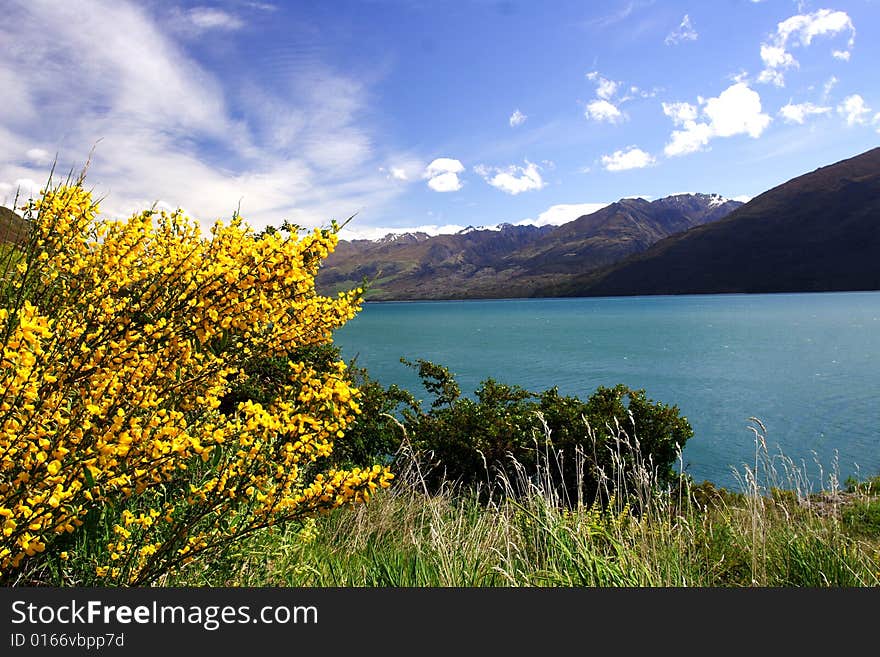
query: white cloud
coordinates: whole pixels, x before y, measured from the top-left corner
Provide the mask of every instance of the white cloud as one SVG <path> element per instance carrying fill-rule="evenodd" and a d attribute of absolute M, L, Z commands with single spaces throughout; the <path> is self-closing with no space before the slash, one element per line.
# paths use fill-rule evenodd
<path fill-rule="evenodd" d="M 364 239 L 377 240 L 389 235 L 423 232 L 431 236 L 458 233 L 467 227 L 456 224 L 427 224 L 408 227 L 396 227 L 392 228 L 368 226 L 357 226 L 355 222 L 350 222 L 340 233 L 340 237 L 345 240 Z M 585 215 L 591 214 L 607 206 L 607 203 L 598 203 L 559 204 L 551 206 L 546 210 L 540 213 L 537 218 L 528 218 L 515 222 L 515 226 L 557 226 L 567 223 Z M 496 230 L 501 229 L 499 224 L 480 226 L 481 229 Z"/>
<path fill-rule="evenodd" d="M 618 90 L 619 84 L 618 82 L 607 79 L 596 71 L 593 71 L 586 74 L 587 79 L 596 82 L 596 93 L 597 97 L 606 100 L 610 100 Z"/>
<path fill-rule="evenodd" d="M 766 67 L 758 76 L 758 81 L 764 83 L 771 83 L 779 87 L 784 87 L 785 84 L 783 70 L 790 68 L 798 68 L 799 64 L 791 54 L 785 51 L 785 47 L 773 46 L 762 43 L 760 51 L 760 56 Z"/>
<path fill-rule="evenodd" d="M 461 182 L 457 175 L 453 173 L 445 173 L 433 177 L 428 180 L 428 186 L 433 190 L 437 192 L 451 192 L 460 190 L 462 186 Z"/>
<path fill-rule="evenodd" d="M 244 26 L 244 22 L 239 18 L 222 10 L 215 8 L 202 6 L 192 8 L 183 14 L 184 19 L 190 23 L 197 31 L 219 30 L 220 31 L 231 31 L 239 29 Z"/>
<path fill-rule="evenodd" d="M 536 164 L 526 161 L 526 167 L 512 166 L 503 169 L 486 167 L 485 165 L 479 165 L 473 170 L 484 178 L 488 184 L 509 194 L 516 195 L 523 192 L 542 189 L 545 185 L 540 173 L 540 169 Z"/>
<path fill-rule="evenodd" d="M 708 144 L 711 139 L 718 137 L 728 137 L 740 134 L 747 134 L 754 138 L 759 137 L 771 121 L 771 117 L 762 112 L 760 95 L 743 82 L 738 82 L 725 89 L 719 96 L 700 101 L 702 106 L 701 111 L 705 121 L 697 122 L 697 108 L 689 103 L 663 103 L 664 114 L 673 119 L 673 124 L 684 129 L 673 131 L 663 152 L 668 156 L 679 156 L 699 151 Z"/>
<path fill-rule="evenodd" d="M 728 75 L 727 79 L 735 83 L 742 82 L 748 83 L 749 79 L 749 74 L 746 70 L 742 69 L 740 71 Z"/>
<path fill-rule="evenodd" d="M 424 233 L 430 236 L 434 236 L 442 234 L 453 234 L 462 231 L 466 226 L 454 224 L 427 224 L 409 227 L 396 227 L 392 228 L 377 226 L 358 226 L 351 222 L 339 232 L 340 239 L 347 240 L 378 240 L 389 235 L 399 235 L 409 233 Z"/>
<path fill-rule="evenodd" d="M 760 53 L 766 68 L 759 74 L 758 81 L 766 83 L 772 83 L 780 87 L 784 86 L 784 70 L 798 67 L 798 62 L 788 50 L 789 46 L 809 46 L 817 36 L 833 36 L 843 33 L 848 33 L 847 50 L 836 49 L 831 52 L 834 58 L 848 60 L 853 46 L 856 30 L 847 12 L 821 9 L 811 13 L 792 16 L 778 24 L 776 32 L 768 43 L 762 43 Z"/>
<path fill-rule="evenodd" d="M 683 125 L 696 120 L 698 115 L 698 108 L 690 103 L 685 102 L 665 103 L 661 103 L 664 114 L 672 118 L 674 124 L 678 126 Z"/>
<path fill-rule="evenodd" d="M 620 103 L 637 98 L 651 98 L 656 96 L 658 89 L 646 90 L 642 89 L 635 85 L 630 85 L 628 92 L 624 97 L 620 98 Z"/>
<path fill-rule="evenodd" d="M 803 124 L 808 116 L 825 114 L 831 112 L 831 107 L 823 106 L 817 106 L 811 103 L 793 104 L 790 102 L 779 110 L 779 115 L 788 123 Z"/>
<path fill-rule="evenodd" d="M 460 161 L 456 159 L 443 157 L 445 158 L 437 158 L 427 165 L 423 174 L 427 178 L 446 173 L 459 173 L 463 171 L 464 167 Z"/>
<path fill-rule="evenodd" d="M 516 225 L 531 225 L 538 226 L 553 225 L 557 226 L 574 220 L 585 215 L 591 214 L 609 205 L 609 203 L 582 203 L 578 204 L 557 204 L 550 207 L 535 218 L 524 219 L 516 223 Z"/>
<path fill-rule="evenodd" d="M 10 208 L 17 202 L 19 207 L 29 199 L 36 198 L 38 195 L 42 185 L 29 178 L 15 179 L 12 183 L 0 182 L 0 205 Z"/>
<path fill-rule="evenodd" d="M 524 123 L 528 117 L 524 114 L 518 109 L 516 109 L 509 118 L 509 123 L 510 127 L 516 127 Z"/>
<path fill-rule="evenodd" d="M 665 45 L 676 45 L 683 41 L 688 41 L 697 40 L 698 35 L 691 22 L 688 14 L 685 14 L 678 28 L 667 35 L 664 41 Z"/>
<path fill-rule="evenodd" d="M 418 180 L 422 177 L 426 167 L 423 161 L 412 155 L 405 153 L 397 153 L 388 158 L 386 165 L 379 167 L 379 171 L 385 174 L 386 179 L 402 182 L 408 182 Z"/>
<path fill-rule="evenodd" d="M 708 144 L 713 135 L 711 128 L 708 124 L 702 123 L 691 122 L 686 124 L 684 130 L 676 130 L 671 133 L 669 142 L 664 148 L 665 155 L 670 157 L 688 154 L 699 151 Z"/>
<path fill-rule="evenodd" d="M 437 158 L 426 167 L 422 177 L 428 180 L 428 186 L 433 190 L 439 192 L 448 192 L 457 191 L 462 188 L 462 184 L 458 174 L 464 171 L 464 167 L 459 160 L 451 158 Z"/>
<path fill-rule="evenodd" d="M 753 197 L 746 195 L 738 195 L 733 197 L 730 199 L 739 202 L 746 203 L 750 201 Z"/>
<path fill-rule="evenodd" d="M 26 151 L 26 156 L 28 163 L 37 166 L 45 166 L 52 163 L 54 159 L 53 155 L 43 149 L 37 148 L 33 148 Z"/>
<path fill-rule="evenodd" d="M 648 153 L 634 146 L 630 146 L 625 150 L 619 150 L 610 155 L 603 155 L 601 159 L 603 165 L 607 171 L 620 171 L 632 169 L 645 168 L 655 163 L 655 158 Z"/>
<path fill-rule="evenodd" d="M 837 50 L 832 51 L 832 56 L 836 59 L 843 61 L 849 61 L 851 57 L 851 52 L 849 51 Z"/>
<path fill-rule="evenodd" d="M 598 121 L 606 121 L 612 123 L 617 123 L 624 120 L 625 116 L 617 107 L 608 101 L 598 99 L 588 103 L 585 113 L 586 118 Z"/>
<path fill-rule="evenodd" d="M 809 46 L 815 37 L 825 35 L 834 35 L 843 32 L 847 32 L 851 35 L 848 43 L 851 47 L 854 43 L 855 31 L 853 23 L 846 12 L 826 9 L 820 9 L 813 13 L 793 16 L 778 24 L 777 29 L 777 34 L 785 44 L 790 37 L 797 37 L 803 46 Z"/>
<path fill-rule="evenodd" d="M 612 98 L 618 89 L 619 83 L 600 77 L 597 85 L 596 94 L 600 99 L 608 100 Z"/>
<path fill-rule="evenodd" d="M 756 80 L 761 83 L 771 83 L 780 88 L 785 86 L 785 77 L 783 73 L 775 69 L 768 69 L 763 69 Z"/>
<path fill-rule="evenodd" d="M 844 117 L 848 126 L 865 124 L 867 121 L 866 117 L 871 111 L 862 97 L 858 94 L 854 94 L 845 98 L 837 107 L 837 113 Z"/>
<path fill-rule="evenodd" d="M 707 99 L 703 112 L 709 119 L 714 135 L 726 137 L 745 133 L 756 139 L 772 121 L 768 115 L 761 112 L 761 102 L 759 94 L 743 83 L 733 85 L 720 94 L 719 97 Z"/>
<path fill-rule="evenodd" d="M 623 121 L 628 117 L 618 108 L 620 104 L 633 98 L 630 95 L 616 100 L 615 96 L 620 88 L 620 83 L 606 78 L 596 71 L 592 71 L 586 74 L 587 79 L 596 84 L 596 98 L 587 104 L 584 116 L 588 119 L 602 122 L 617 123 Z"/>
<path fill-rule="evenodd" d="M 361 121 L 369 94 L 364 82 L 329 69 L 318 60 L 278 62 L 277 84 L 257 87 L 257 74 L 240 86 L 232 86 L 223 74 L 203 67 L 178 42 L 155 3 L 97 0 L 82 0 L 75 3 L 26 2 L 10 5 L 0 29 L 4 42 L 14 25 L 15 43 L 0 56 L 0 84 L 6 102 L 0 104 L 0 152 L 25 154 L 34 147 L 59 156 L 56 174 L 80 169 L 94 146 L 88 178 L 107 215 L 118 216 L 158 203 L 185 209 L 208 226 L 217 218 L 230 216 L 239 205 L 243 217 L 257 229 L 288 219 L 303 226 L 327 225 L 330 219 L 378 210 L 406 187 L 390 184 L 380 169 L 373 137 Z M 11 185 L 22 179 L 45 181 L 49 170 L 38 158 L 0 160 L 0 183 Z M 192 29 L 236 29 L 236 21 L 196 11 Z"/>
<path fill-rule="evenodd" d="M 777 68 L 786 68 L 797 67 L 798 63 L 790 53 L 786 52 L 785 48 L 780 46 L 774 46 L 762 44 L 760 50 L 760 56 L 766 67 Z"/>
<path fill-rule="evenodd" d="M 832 75 L 826 82 L 823 88 L 823 102 L 827 101 L 831 91 L 834 87 L 839 81 L 837 77 Z"/>

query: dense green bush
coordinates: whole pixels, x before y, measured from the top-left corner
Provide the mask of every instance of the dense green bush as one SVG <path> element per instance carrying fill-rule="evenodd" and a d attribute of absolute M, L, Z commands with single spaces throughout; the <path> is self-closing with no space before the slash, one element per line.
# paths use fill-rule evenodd
<path fill-rule="evenodd" d="M 599 388 L 585 400 L 560 394 L 556 387 L 537 393 L 486 378 L 471 398 L 464 395 L 450 370 L 428 360 L 400 361 L 416 370 L 430 399 L 421 404 L 412 393 L 393 385 L 386 389 L 352 361 L 345 375 L 358 390 L 359 415 L 327 459 L 334 465 L 353 466 L 410 457 L 410 452 L 400 454 L 401 441 L 408 439 L 427 486 L 435 491 L 447 483 L 482 489 L 487 495 L 502 474 L 518 469 L 515 481 L 542 478 L 556 488 L 567 503 L 589 503 L 601 496 L 608 497 L 638 474 L 646 475 L 652 485 L 667 486 L 678 476 L 673 467 L 680 451 L 693 433 L 687 419 L 680 416 L 678 408 L 649 400 L 643 390 L 634 390 L 624 385 Z M 260 401 L 286 377 L 286 359 L 256 361 L 248 379 L 231 392 L 231 407 L 245 399 Z M 341 357 L 337 347 L 329 345 L 296 354 L 296 359 L 322 371 Z M 405 464 L 399 460 L 395 469 L 402 469 Z"/>
<path fill-rule="evenodd" d="M 652 484 L 667 485 L 675 480 L 674 462 L 693 432 L 686 418 L 680 416 L 678 408 L 649 400 L 643 390 L 634 390 L 624 385 L 598 388 L 585 402 L 575 396 L 562 396 L 555 387 L 538 394 L 489 379 L 482 382 L 473 399 L 462 396 L 453 375 L 444 367 L 423 360 L 403 362 L 417 369 L 426 390 L 435 397 L 428 411 L 415 404 L 404 408 L 405 425 L 419 456 L 434 465 L 426 475 L 427 483 L 435 489 L 450 480 L 468 486 L 492 484 L 502 472 L 519 467 L 527 477 L 548 479 L 564 493 L 567 502 L 588 502 L 613 494 L 633 476 L 646 476 Z"/>
<path fill-rule="evenodd" d="M 334 464 L 347 467 L 364 466 L 375 463 L 391 464 L 398 452 L 404 435 L 398 418 L 400 407 L 412 408 L 416 403 L 411 394 L 407 391 L 395 385 L 384 387 L 377 381 L 369 376 L 368 371 L 353 361 L 349 363 L 348 373 L 351 383 L 360 391 L 357 400 L 360 410 L 353 425 L 347 430 L 344 438 L 335 442 L 331 458 Z"/>

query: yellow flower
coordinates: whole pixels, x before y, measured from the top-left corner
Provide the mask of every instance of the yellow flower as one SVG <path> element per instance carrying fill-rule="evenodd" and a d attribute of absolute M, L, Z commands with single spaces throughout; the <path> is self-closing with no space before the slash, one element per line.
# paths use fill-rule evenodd
<path fill-rule="evenodd" d="M 198 223 L 181 212 L 142 212 L 120 222 L 101 218 L 89 192 L 80 183 L 47 190 L 31 204 L 38 266 L 30 277 L 40 308 L 24 294 L 12 295 L 0 312 L 4 339 L 0 351 L 0 585 L 29 568 L 38 568 L 60 533 L 88 531 L 84 519 L 95 510 L 108 515 L 116 541 L 109 550 L 112 561 L 133 554 L 131 582 L 154 580 L 178 553 L 192 559 L 215 543 L 219 531 L 224 541 L 274 523 L 303 519 L 334 506 L 361 501 L 391 479 L 386 469 L 318 474 L 307 480 L 304 465 L 331 453 L 333 439 L 341 438 L 357 412 L 357 391 L 346 379 L 342 362 L 323 373 L 304 363 L 290 363 L 290 380 L 278 385 L 276 397 L 265 404 L 245 404 L 235 412 L 219 412 L 231 386 L 245 380 L 252 362 L 299 352 L 301 348 L 330 342 L 334 331 L 359 312 L 361 289 L 325 298 L 315 292 L 314 277 L 321 260 L 332 251 L 338 240 L 332 231 L 257 237 L 242 219 L 217 224 L 203 237 Z M 118 571 L 98 565 L 96 575 L 118 577 Z M 11 313 L 17 318 L 14 329 L 5 325 Z M 169 501 L 162 496 L 170 491 L 182 491 Z M 48 476 L 34 475 L 42 463 Z"/>

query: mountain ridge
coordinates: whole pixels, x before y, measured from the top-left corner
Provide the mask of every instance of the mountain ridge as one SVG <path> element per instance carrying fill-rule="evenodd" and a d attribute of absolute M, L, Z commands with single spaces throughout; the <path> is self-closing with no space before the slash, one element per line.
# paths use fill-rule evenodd
<path fill-rule="evenodd" d="M 321 291 L 334 292 L 369 282 L 367 300 L 397 300 L 475 298 L 502 298 L 532 296 L 536 287 L 559 285 L 587 271 L 591 271 L 643 250 L 668 235 L 718 219 L 743 204 L 714 194 L 677 194 L 651 201 L 640 198 L 623 199 L 559 226 L 516 225 L 503 223 L 491 228 L 469 226 L 454 234 L 414 237 L 415 233 L 389 234 L 379 240 L 340 241 L 335 252 L 328 257 L 318 274 L 317 282 Z"/>
<path fill-rule="evenodd" d="M 583 274 L 565 283 L 535 289 L 535 296 L 610 296 L 668 294 L 806 292 L 873 290 L 880 288 L 880 192 L 880 147 L 816 169 L 769 189 L 720 220 L 658 241 L 652 247 L 606 268 Z"/>

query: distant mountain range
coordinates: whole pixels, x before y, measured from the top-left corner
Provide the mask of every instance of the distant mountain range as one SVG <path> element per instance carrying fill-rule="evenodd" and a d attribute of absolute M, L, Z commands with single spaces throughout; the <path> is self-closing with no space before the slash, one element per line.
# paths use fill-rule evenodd
<path fill-rule="evenodd" d="M 605 269 L 588 272 L 569 280 L 535 289 L 535 296 L 602 296 L 707 293 L 753 293 L 880 290 L 880 147 L 798 177 L 759 195 L 723 219 L 668 237 L 642 252 Z"/>
<path fill-rule="evenodd" d="M 558 227 L 503 224 L 494 229 L 469 227 L 457 233 L 430 237 L 424 233 L 391 234 L 379 240 L 340 241 L 335 252 L 328 257 L 317 277 L 318 288 L 326 293 L 358 286 L 365 279 L 370 282 L 367 298 L 373 300 L 415 299 L 487 298 L 532 296 L 540 289 L 563 288 L 574 283 L 579 277 L 646 249 L 663 238 L 724 217 L 743 204 L 716 195 L 698 194 L 680 194 L 649 202 L 640 198 L 624 199 Z"/>
<path fill-rule="evenodd" d="M 880 147 L 825 167 L 779 185 L 744 204 L 705 194 L 680 194 L 649 202 L 640 198 L 624 199 L 558 227 L 502 226 L 497 230 L 469 229 L 454 235 L 427 236 L 423 233 L 387 237 L 381 240 L 341 242 L 318 275 L 319 290 L 334 291 L 359 285 L 364 278 L 370 281 L 368 300 L 531 297 L 868 290 L 880 290 Z"/>
<path fill-rule="evenodd" d="M 367 300 L 392 300 L 723 293 L 880 290 L 880 147 L 825 167 L 778 185 L 745 204 L 709 194 L 681 194 L 650 201 L 639 198 L 626 198 L 560 226 L 501 225 L 491 229 L 470 227 L 455 234 L 432 236 L 422 233 L 390 234 L 379 240 L 340 241 L 335 252 L 324 261 L 317 278 L 319 292 L 331 293 L 369 282 Z M 0 206 L 0 241 L 19 243 L 26 237 L 27 223 L 13 211 Z"/>

